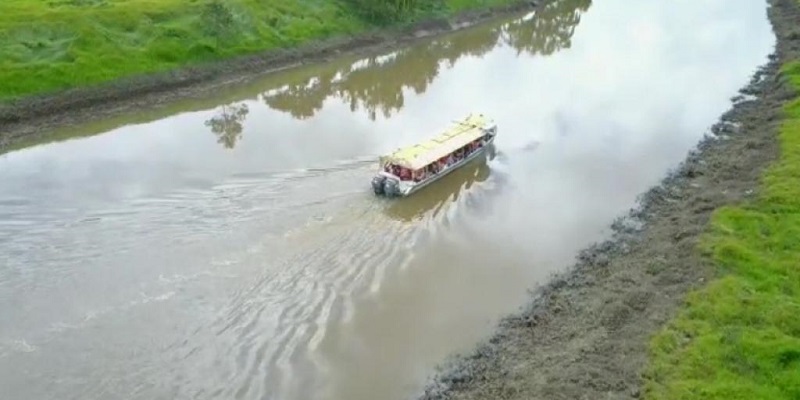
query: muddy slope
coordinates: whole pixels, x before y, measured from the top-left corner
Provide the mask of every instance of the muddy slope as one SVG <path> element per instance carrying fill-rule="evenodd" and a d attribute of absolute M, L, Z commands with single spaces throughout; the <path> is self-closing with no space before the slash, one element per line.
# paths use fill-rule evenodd
<path fill-rule="evenodd" d="M 685 294 L 713 276 L 713 268 L 696 251 L 697 240 L 715 208 L 742 200 L 754 194 L 762 171 L 778 155 L 777 132 L 782 105 L 795 96 L 788 83 L 777 74 L 780 63 L 800 57 L 800 8 L 795 0 L 770 0 L 769 16 L 779 42 L 768 64 L 756 72 L 750 84 L 734 100 L 733 106 L 712 129 L 712 133 L 662 184 L 643 195 L 639 207 L 613 225 L 614 237 L 583 252 L 572 269 L 535 293 L 534 300 L 521 312 L 503 320 L 494 336 L 469 356 L 456 359 L 436 377 L 421 396 L 423 400 L 446 399 L 635 399 L 641 397 L 642 373 L 647 361 L 647 343 L 650 335 L 661 327 L 675 312 Z"/>
<path fill-rule="evenodd" d="M 0 103 L 0 150 L 21 138 L 60 126 L 85 122 L 94 119 L 107 117 L 135 109 L 152 109 L 181 98 L 200 96 L 210 92 L 221 85 L 253 79 L 266 74 L 306 64 L 323 62 L 333 57 L 348 54 L 358 54 L 388 50 L 422 38 L 453 31 L 478 23 L 535 9 L 536 5 L 549 0 L 519 0 L 509 5 L 482 10 L 464 12 L 452 18 L 423 21 L 403 30 L 387 30 L 317 42 L 297 49 L 267 51 L 263 53 L 162 73 L 117 80 L 106 84 L 69 90 L 53 94 L 30 97 L 6 104 Z"/>

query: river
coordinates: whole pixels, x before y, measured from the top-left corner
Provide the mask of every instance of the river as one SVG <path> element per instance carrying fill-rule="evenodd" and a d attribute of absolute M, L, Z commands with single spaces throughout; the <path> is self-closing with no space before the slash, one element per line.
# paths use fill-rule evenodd
<path fill-rule="evenodd" d="M 103 120 L 53 133 L 65 139 L 0 154 L 0 390 L 8 400 L 81 399 L 250 399 L 399 400 L 415 395 L 440 363 L 490 334 L 499 318 L 525 303 L 529 289 L 569 266 L 579 249 L 605 236 L 608 225 L 687 154 L 771 51 L 774 41 L 763 1 L 555 0 L 532 15 L 481 25 L 393 52 L 360 59 L 352 57 L 287 71 L 219 90 L 213 97 L 183 101 L 157 111 Z M 486 113 L 499 123 L 496 156 L 472 164 L 410 198 L 392 202 L 372 196 L 369 183 L 377 155 L 428 137 L 474 110 Z"/>

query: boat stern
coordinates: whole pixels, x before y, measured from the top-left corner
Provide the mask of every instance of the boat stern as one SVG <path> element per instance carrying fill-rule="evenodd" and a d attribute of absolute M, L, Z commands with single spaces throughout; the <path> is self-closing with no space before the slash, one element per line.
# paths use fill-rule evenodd
<path fill-rule="evenodd" d="M 394 197 L 399 197 L 408 195 L 412 190 L 414 185 L 410 182 L 402 181 L 394 175 L 391 175 L 384 172 L 380 172 L 373 177 L 371 181 L 371 185 L 374 193 L 379 196 Z"/>
<path fill-rule="evenodd" d="M 400 181 L 397 177 L 383 172 L 380 172 L 374 176 L 371 181 L 371 185 L 374 193 L 379 196 L 394 197 L 401 194 Z"/>

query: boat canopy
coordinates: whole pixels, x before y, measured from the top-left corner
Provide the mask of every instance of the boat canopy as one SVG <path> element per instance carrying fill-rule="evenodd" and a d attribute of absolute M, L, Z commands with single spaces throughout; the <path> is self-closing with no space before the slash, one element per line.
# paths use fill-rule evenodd
<path fill-rule="evenodd" d="M 380 158 L 381 165 L 391 164 L 414 170 L 421 169 L 452 153 L 462 147 L 484 136 L 484 129 L 490 120 L 482 114 L 470 114 L 467 118 L 457 122 L 438 136 L 421 143 L 400 149 L 386 156 Z"/>

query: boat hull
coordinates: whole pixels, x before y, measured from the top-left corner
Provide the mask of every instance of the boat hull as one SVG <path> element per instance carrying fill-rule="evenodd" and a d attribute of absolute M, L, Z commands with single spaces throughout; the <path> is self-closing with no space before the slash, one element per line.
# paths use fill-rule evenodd
<path fill-rule="evenodd" d="M 394 197 L 407 197 L 419 191 L 472 161 L 477 158 L 485 155 L 490 151 L 494 150 L 493 146 L 496 135 L 493 135 L 477 150 L 455 163 L 447 167 L 440 172 L 426 179 L 419 182 L 402 182 L 392 175 L 382 173 L 374 177 L 372 181 L 373 192 L 377 195 L 391 198 Z"/>

